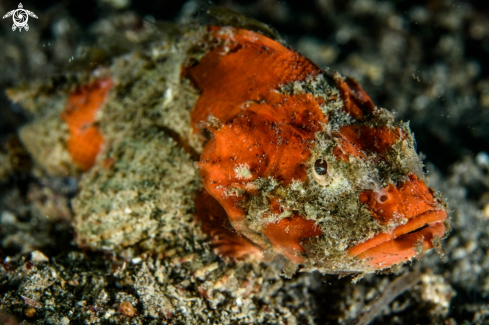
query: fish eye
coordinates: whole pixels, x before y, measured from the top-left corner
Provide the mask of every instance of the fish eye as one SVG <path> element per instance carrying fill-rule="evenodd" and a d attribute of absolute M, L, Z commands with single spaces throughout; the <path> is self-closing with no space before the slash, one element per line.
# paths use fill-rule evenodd
<path fill-rule="evenodd" d="M 327 161 L 322 158 L 319 158 L 315 160 L 314 165 L 312 169 L 312 176 L 316 182 L 317 183 L 324 186 L 329 184 L 331 180 L 331 177 L 329 177 L 328 172 L 328 166 Z"/>
<path fill-rule="evenodd" d="M 318 176 L 323 176 L 327 174 L 327 162 L 321 158 L 320 158 L 316 160 L 314 164 L 314 170 Z"/>

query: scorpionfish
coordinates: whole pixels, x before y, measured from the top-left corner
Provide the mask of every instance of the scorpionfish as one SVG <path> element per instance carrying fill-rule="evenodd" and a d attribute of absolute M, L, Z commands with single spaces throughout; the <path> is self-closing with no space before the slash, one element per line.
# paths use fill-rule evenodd
<path fill-rule="evenodd" d="M 318 270 L 324 273 L 366 273 L 392 267 L 418 257 L 431 248 L 439 249 L 448 229 L 446 204 L 426 185 L 421 162 L 416 152 L 414 139 L 407 123 L 395 122 L 391 113 L 375 105 L 362 88 L 352 79 L 321 69 L 311 61 L 277 41 L 256 32 L 240 28 L 210 26 L 198 44 L 198 55 L 190 56 L 182 68 L 182 78 L 189 81 L 201 93 L 190 113 L 191 127 L 202 148 L 198 164 L 204 189 L 196 198 L 196 218 L 218 254 L 225 258 L 240 260 L 256 259 L 264 261 L 283 256 L 294 271 L 299 265 L 304 270 Z M 92 166 L 104 140 L 94 126 L 89 126 L 112 84 L 105 79 L 87 86 L 73 93 L 62 117 L 69 124 L 71 137 L 67 147 L 80 169 L 87 170 Z"/>
<path fill-rule="evenodd" d="M 233 27 L 208 27 L 205 51 L 198 60 L 183 68 L 183 76 L 188 78 L 201 93 L 190 115 L 193 131 L 208 137 L 198 163 L 204 189 L 196 201 L 196 216 L 211 239 L 216 251 L 222 256 L 237 259 L 259 258 L 267 260 L 281 254 L 294 266 L 302 265 L 303 270 L 319 270 L 325 273 L 370 272 L 390 267 L 411 260 L 430 248 L 438 248 L 448 228 L 446 207 L 425 182 L 421 163 L 415 150 L 414 138 L 407 123 L 396 122 L 388 111 L 376 106 L 365 92 L 353 79 L 341 77 L 338 73 L 325 72 L 307 58 L 279 43 L 258 33 Z"/>

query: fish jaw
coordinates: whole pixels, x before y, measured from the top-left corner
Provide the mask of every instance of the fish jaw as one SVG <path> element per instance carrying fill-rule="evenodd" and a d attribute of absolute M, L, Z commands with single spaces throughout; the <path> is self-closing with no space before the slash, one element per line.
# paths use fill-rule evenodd
<path fill-rule="evenodd" d="M 433 196 L 432 190 L 427 187 L 423 181 L 418 179 L 413 173 L 406 182 L 396 187 L 391 184 L 377 192 L 369 190 L 360 193 L 360 201 L 368 206 L 373 216 L 383 224 L 387 225 L 392 224 L 399 224 L 390 231 L 377 234 L 371 238 L 350 248 L 348 254 L 359 259 L 366 260 L 368 265 L 376 269 L 383 269 L 409 260 L 438 245 L 439 241 L 446 233 L 445 221 L 447 217 L 447 213 L 439 200 Z"/>

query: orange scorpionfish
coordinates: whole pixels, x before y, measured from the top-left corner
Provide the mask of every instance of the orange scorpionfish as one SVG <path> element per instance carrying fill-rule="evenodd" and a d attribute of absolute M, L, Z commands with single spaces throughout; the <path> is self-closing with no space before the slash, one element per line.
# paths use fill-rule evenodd
<path fill-rule="evenodd" d="M 182 78 L 188 78 L 201 93 L 191 113 L 191 126 L 204 145 L 198 164 L 204 189 L 196 198 L 196 218 L 210 238 L 216 252 L 223 257 L 237 260 L 256 259 L 267 260 L 279 256 L 285 257 L 294 270 L 301 264 L 303 270 L 318 270 L 324 273 L 366 273 L 388 268 L 421 256 L 424 251 L 433 248 L 439 249 L 448 227 L 446 207 L 425 182 L 421 163 L 414 147 L 414 139 L 407 124 L 395 121 L 388 111 L 377 106 L 354 80 L 323 71 L 311 61 L 276 41 L 252 31 L 231 27 L 208 27 L 200 47 L 202 52 L 197 59 L 182 67 Z M 78 124 L 90 122 L 95 116 L 91 109 L 84 115 L 78 112 L 83 106 L 98 107 L 112 84 L 104 79 L 88 87 L 70 102 L 69 109 L 62 117 L 67 121 L 80 121 L 71 126 L 71 142 L 77 147 L 94 133 L 97 143 L 90 146 L 90 157 L 79 157 L 72 152 L 73 159 L 84 170 L 89 170 L 104 139 L 96 131 Z M 84 93 L 89 97 L 80 101 Z"/>
<path fill-rule="evenodd" d="M 208 49 L 198 62 L 185 68 L 183 72 L 201 93 L 191 115 L 194 132 L 210 131 L 212 135 L 205 145 L 198 164 L 205 190 L 197 199 L 197 216 L 219 254 L 237 259 L 273 257 L 279 253 L 293 263 L 303 265 L 303 269 L 316 269 L 326 273 L 355 272 L 370 272 L 390 267 L 410 260 L 431 248 L 439 248 L 446 231 L 446 208 L 425 183 L 421 163 L 415 151 L 413 136 L 407 124 L 395 122 L 389 112 L 374 105 L 370 98 L 354 80 L 325 72 L 307 58 L 271 39 L 252 31 L 230 27 L 209 27 Z"/>

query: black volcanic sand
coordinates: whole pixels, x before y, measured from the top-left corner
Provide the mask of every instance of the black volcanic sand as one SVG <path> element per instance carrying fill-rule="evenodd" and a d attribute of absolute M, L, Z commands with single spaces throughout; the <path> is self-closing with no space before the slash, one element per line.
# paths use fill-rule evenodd
<path fill-rule="evenodd" d="M 359 0 L 346 2 L 333 0 L 299 1 L 240 1 L 226 0 L 215 3 L 273 26 L 288 44 L 324 68 L 328 67 L 357 80 L 377 104 L 394 112 L 397 119 L 409 121 L 417 141 L 418 149 L 425 157 L 430 183 L 449 202 L 452 232 L 443 243 L 444 256 L 440 259 L 436 252 L 430 252 L 422 259 L 402 268 L 420 273 L 421 281 L 386 305 L 372 324 L 484 324 L 489 322 L 489 65 L 486 59 L 489 54 L 489 2 L 440 0 L 420 1 L 387 1 Z M 94 298 L 101 305 L 123 300 L 146 299 L 141 290 L 142 284 L 121 283 L 122 275 L 113 280 L 107 273 L 115 259 L 110 252 L 94 253 L 80 251 L 74 244 L 69 200 L 77 193 L 77 180 L 43 177 L 33 172 L 31 160 L 14 134 L 28 119 L 21 107 L 7 100 L 4 89 L 47 76 L 59 75 L 59 82 L 64 82 L 61 70 L 81 64 L 69 60 L 83 47 L 108 39 L 109 35 L 140 30 L 145 22 L 171 21 L 177 23 L 194 18 L 198 5 L 193 2 L 166 1 L 156 2 L 99 1 L 84 2 L 26 1 L 23 7 L 36 13 L 39 19 L 29 18 L 29 32 L 12 32 L 10 18 L 2 20 L 0 38 L 0 254 L 3 261 L 0 267 L 0 323 L 16 324 L 25 319 L 25 324 L 70 324 L 93 323 L 131 323 L 131 318 L 114 304 L 119 316 L 109 321 L 97 304 L 83 305 L 84 298 L 91 296 L 87 289 L 81 289 L 79 274 L 90 277 L 93 287 L 111 293 L 126 285 L 134 290 L 108 299 Z M 311 304 L 302 309 L 306 314 L 296 315 L 300 323 L 331 324 L 350 324 L 398 275 L 369 275 L 354 285 L 348 276 L 297 275 L 297 281 L 280 284 L 270 292 L 276 295 L 306 294 L 313 297 Z M 104 50 L 93 54 L 90 61 L 93 67 L 104 64 L 110 57 L 131 51 L 131 46 L 114 37 L 111 44 L 104 44 Z M 157 324 L 157 318 L 172 323 L 171 315 L 150 316 L 132 318 L 134 324 Z M 4 0 L 0 5 L 1 14 L 17 8 L 18 2 Z M 23 292 L 38 292 L 39 301 L 32 301 L 21 296 Z M 269 302 L 272 309 L 283 303 L 289 299 L 273 299 Z M 52 260 L 44 262 L 44 256 L 30 256 L 36 249 Z M 131 272 L 140 276 L 147 274 L 136 265 Z M 107 31 L 107 21 L 116 26 L 115 30 Z"/>

